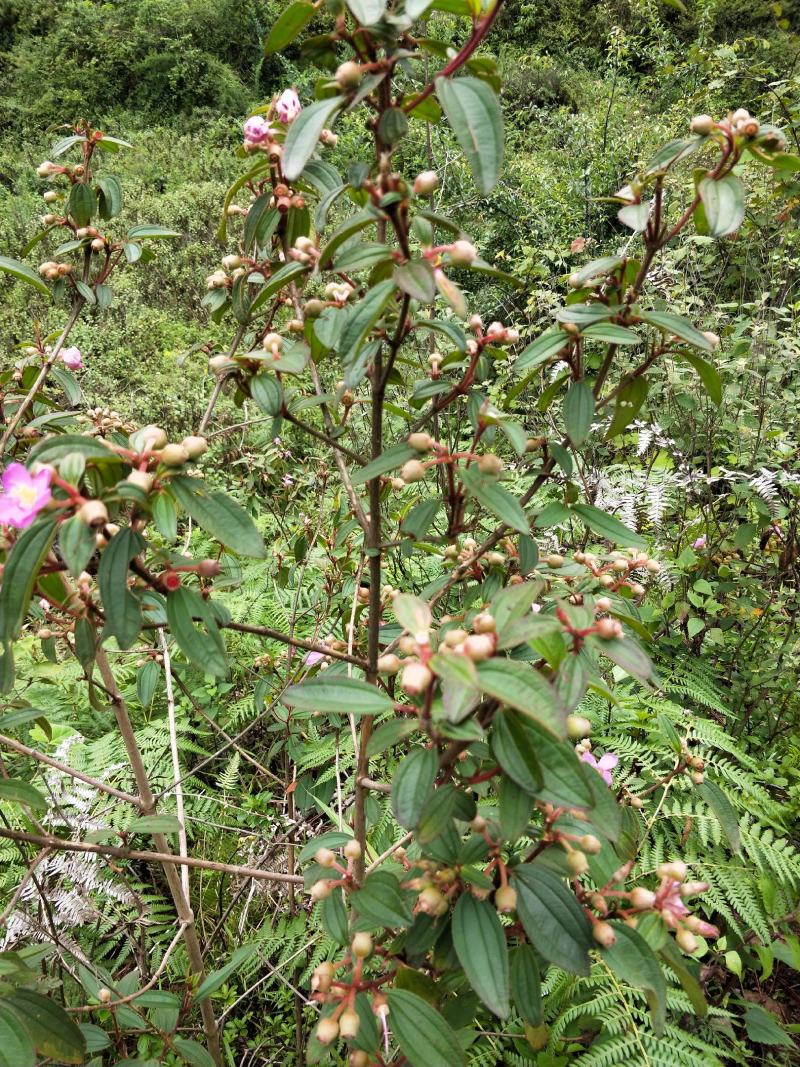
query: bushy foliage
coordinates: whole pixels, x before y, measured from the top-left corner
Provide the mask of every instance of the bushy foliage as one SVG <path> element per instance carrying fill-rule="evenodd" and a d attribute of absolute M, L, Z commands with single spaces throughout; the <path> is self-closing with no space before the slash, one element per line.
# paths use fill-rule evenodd
<path fill-rule="evenodd" d="M 4 23 L 8 53 L 19 60 L 40 36 L 35 71 L 60 66 L 64 106 L 193 112 L 183 124 L 141 131 L 130 111 L 98 130 L 81 120 L 33 175 L 40 139 L 4 150 L 11 192 L 0 220 L 8 279 L 2 326 L 16 352 L 0 370 L 3 469 L 0 606 L 2 915 L 5 932 L 0 1018 L 19 1062 L 153 1063 L 518 1064 L 715 1064 L 792 1062 L 792 973 L 799 969 L 796 769 L 798 568 L 796 392 L 797 213 L 797 73 L 764 65 L 764 40 L 719 45 L 718 6 L 578 5 L 543 23 L 540 9 L 409 0 L 394 21 L 380 0 L 280 7 L 137 4 L 134 12 L 71 4 L 44 35 L 38 13 L 19 3 Z M 262 70 L 285 70 L 302 92 L 271 92 L 243 127 L 227 118 L 258 85 Z M 785 56 L 792 22 L 773 6 L 741 14 Z M 92 40 L 126 28 L 106 68 L 87 78 Z M 30 118 L 53 101 L 31 99 L 21 67 L 11 77 Z M 522 58 L 513 49 L 536 33 L 536 53 Z M 574 77 L 562 64 L 588 43 Z"/>

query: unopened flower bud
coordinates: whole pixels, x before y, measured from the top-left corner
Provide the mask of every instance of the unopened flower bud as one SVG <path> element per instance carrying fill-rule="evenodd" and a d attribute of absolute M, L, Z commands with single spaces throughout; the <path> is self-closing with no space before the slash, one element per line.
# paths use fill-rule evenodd
<path fill-rule="evenodd" d="M 418 695 L 424 692 L 429 686 L 433 680 L 433 675 L 430 669 L 426 666 L 420 663 L 409 663 L 403 669 L 401 680 L 401 685 L 405 693 L 412 695 Z"/>
<path fill-rule="evenodd" d="M 571 740 L 579 740 L 588 736 L 592 730 L 592 723 L 585 717 L 572 714 L 567 716 L 566 724 L 568 736 Z"/>
<path fill-rule="evenodd" d="M 430 886 L 422 890 L 418 898 L 417 903 L 419 910 L 425 914 L 436 916 L 442 915 L 447 909 L 447 901 L 441 892 L 434 887 Z"/>
<path fill-rule="evenodd" d="M 430 434 L 423 432 L 417 432 L 409 435 L 408 439 L 408 443 L 410 447 L 420 452 L 428 452 L 433 446 L 434 440 Z"/>
<path fill-rule="evenodd" d="M 144 493 L 149 493 L 152 488 L 154 481 L 154 475 L 150 472 L 133 469 L 127 476 L 126 481 L 142 490 Z"/>
<path fill-rule="evenodd" d="M 313 992 L 327 993 L 330 989 L 335 971 L 334 965 L 329 961 L 323 961 L 314 970 L 311 983 Z"/>
<path fill-rule="evenodd" d="M 474 662 L 478 662 L 488 659 L 493 655 L 496 644 L 496 639 L 493 634 L 487 633 L 480 633 L 468 636 L 463 643 L 463 654 Z"/>
<path fill-rule="evenodd" d="M 681 882 L 685 880 L 689 869 L 684 861 L 676 860 L 660 864 L 657 869 L 659 877 Z"/>
<path fill-rule="evenodd" d="M 501 914 L 507 914 L 515 911 L 517 903 L 517 893 L 515 889 L 508 885 L 497 888 L 494 900 L 497 912 Z"/>
<path fill-rule="evenodd" d="M 104 525 L 108 520 L 108 513 L 105 504 L 99 500 L 88 500 L 77 510 L 77 516 L 80 521 L 91 527 L 98 527 Z"/>
<path fill-rule="evenodd" d="M 610 640 L 622 636 L 622 629 L 621 625 L 617 620 L 609 618 L 602 618 L 597 621 L 595 625 L 595 631 L 598 637 L 603 640 Z"/>
<path fill-rule="evenodd" d="M 321 1045 L 326 1046 L 335 1041 L 339 1034 L 339 1023 L 333 1018 L 328 1017 L 320 1020 L 316 1029 L 316 1037 Z"/>
<path fill-rule="evenodd" d="M 720 344 L 720 339 L 718 335 L 712 331 L 703 331 L 703 335 L 710 344 L 712 349 L 718 348 Z"/>
<path fill-rule="evenodd" d="M 567 855 L 566 859 L 567 865 L 571 873 L 576 876 L 580 876 L 588 870 L 589 864 L 586 856 L 581 850 L 572 850 Z"/>
<path fill-rule="evenodd" d="M 425 476 L 425 469 L 422 463 L 418 460 L 410 460 L 401 468 L 401 477 L 405 483 L 416 482 L 422 480 Z"/>
<path fill-rule="evenodd" d="M 694 115 L 690 123 L 690 131 L 701 136 L 708 136 L 712 131 L 714 127 L 714 120 L 710 115 L 704 114 Z"/>
<path fill-rule="evenodd" d="M 105 987 L 101 987 L 98 991 L 98 998 L 101 1003 L 109 1003 L 112 999 L 112 994 L 110 990 Z"/>
<path fill-rule="evenodd" d="M 322 847 L 316 851 L 314 858 L 319 865 L 325 868 L 332 868 L 336 862 L 336 855 L 330 848 Z"/>
<path fill-rule="evenodd" d="M 158 459 L 167 466 L 180 466 L 184 464 L 188 461 L 189 457 L 188 453 L 182 445 L 172 443 L 167 445 L 160 451 Z"/>
<path fill-rule="evenodd" d="M 735 126 L 748 120 L 752 117 L 751 116 L 748 110 L 744 108 L 738 108 L 731 116 L 731 123 Z"/>
<path fill-rule="evenodd" d="M 595 941 L 604 948 L 609 948 L 616 942 L 616 935 L 614 930 L 610 923 L 604 921 L 594 922 L 592 929 L 592 934 Z"/>
<path fill-rule="evenodd" d="M 451 262 L 455 265 L 463 265 L 468 266 L 472 264 L 477 257 L 477 251 L 472 243 L 463 239 L 454 242 L 449 249 Z"/>
<path fill-rule="evenodd" d="M 399 657 L 392 653 L 388 653 L 379 657 L 377 663 L 377 668 L 379 673 L 391 675 L 395 674 L 399 671 L 401 664 Z"/>
<path fill-rule="evenodd" d="M 359 959 L 363 959 L 369 956 L 373 950 L 373 941 L 371 935 L 367 932 L 362 931 L 355 934 L 352 939 L 350 948 L 353 956 Z"/>
<path fill-rule="evenodd" d="M 503 461 L 499 457 L 492 453 L 488 453 L 478 457 L 477 465 L 482 474 L 497 475 L 503 470 Z"/>
<path fill-rule="evenodd" d="M 168 438 L 165 430 L 157 425 L 148 424 L 141 429 L 140 433 L 142 440 L 146 442 L 146 447 L 153 449 L 160 449 L 167 445 Z"/>
<path fill-rule="evenodd" d="M 415 196 L 424 196 L 429 195 L 435 191 L 439 184 L 439 177 L 435 171 L 429 170 L 417 175 L 413 185 L 413 192 Z"/>
<path fill-rule="evenodd" d="M 349 860 L 355 860 L 359 859 L 362 853 L 362 849 L 360 843 L 354 838 L 346 843 L 343 849 L 345 857 Z"/>
<path fill-rule="evenodd" d="M 356 1037 L 358 1033 L 360 1024 L 360 1018 L 357 1012 L 348 1010 L 343 1012 L 339 1019 L 339 1036 L 343 1039 L 352 1039 Z"/>
<path fill-rule="evenodd" d="M 566 560 L 561 554 L 551 553 L 544 558 L 544 562 L 551 568 L 556 569 L 562 568 Z"/>
<path fill-rule="evenodd" d="M 474 617 L 472 624 L 474 632 L 480 634 L 495 633 L 497 627 L 495 618 L 488 612 L 481 612 Z"/>
<path fill-rule="evenodd" d="M 602 845 L 598 838 L 595 835 L 587 834 L 582 836 L 579 842 L 581 849 L 588 854 L 596 854 L 601 851 Z"/>
<path fill-rule="evenodd" d="M 188 455 L 189 459 L 196 459 L 203 455 L 207 450 L 208 446 L 208 440 L 204 437 L 195 435 L 191 435 L 186 437 L 181 441 L 181 445 Z"/>
<path fill-rule="evenodd" d="M 212 374 L 216 376 L 221 376 L 233 368 L 231 362 L 226 355 L 218 354 L 209 358 L 208 363 L 208 367 Z"/>
<path fill-rule="evenodd" d="M 598 612 L 607 612 L 611 610 L 612 606 L 612 601 L 607 597 L 598 597 L 595 601 L 595 607 Z"/>
<path fill-rule="evenodd" d="M 348 1067 L 369 1067 L 369 1056 L 367 1052 L 358 1049 L 351 1052 L 348 1059 Z"/>
<path fill-rule="evenodd" d="M 684 883 L 680 889 L 680 895 L 685 899 L 695 895 L 701 894 L 705 892 L 709 889 L 709 883 L 702 881 L 690 881 Z"/>
<path fill-rule="evenodd" d="M 675 938 L 676 942 L 682 951 L 690 955 L 697 951 L 698 945 L 697 939 L 692 932 L 684 928 L 678 931 Z"/>
<path fill-rule="evenodd" d="M 232 270 L 242 265 L 242 258 L 237 254 L 230 254 L 222 257 L 222 266 L 227 270 Z"/>
<path fill-rule="evenodd" d="M 51 177 L 61 169 L 51 161 L 47 160 L 39 165 L 36 169 L 36 172 L 39 177 Z"/>
<path fill-rule="evenodd" d="M 360 65 L 353 61 L 346 61 L 339 66 L 336 71 L 335 78 L 340 88 L 346 91 L 356 88 L 360 83 L 362 79 L 362 71 Z"/>
<path fill-rule="evenodd" d="M 330 896 L 332 889 L 327 880 L 318 880 L 317 882 L 313 883 L 310 889 L 310 895 L 313 901 L 320 901 L 325 899 Z"/>
<path fill-rule="evenodd" d="M 656 894 L 653 892 L 643 887 L 637 887 L 630 893 L 630 900 L 631 906 L 638 910 L 645 910 L 652 909 L 656 902 Z"/>

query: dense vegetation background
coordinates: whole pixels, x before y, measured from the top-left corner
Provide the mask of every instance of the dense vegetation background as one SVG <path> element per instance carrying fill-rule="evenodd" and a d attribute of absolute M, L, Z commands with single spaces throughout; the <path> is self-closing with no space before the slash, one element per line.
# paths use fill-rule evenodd
<path fill-rule="evenodd" d="M 779 201 L 769 178 L 748 171 L 749 211 L 740 237 L 720 244 L 698 234 L 670 248 L 658 260 L 657 296 L 723 338 L 714 362 L 722 377 L 723 403 L 712 404 L 691 369 L 674 365 L 658 372 L 658 423 L 644 410 L 610 465 L 584 472 L 595 498 L 653 537 L 669 573 L 642 605 L 643 620 L 661 638 L 670 698 L 648 712 L 678 718 L 683 703 L 697 714 L 699 745 L 712 751 L 742 820 L 739 858 L 723 858 L 723 835 L 703 828 L 695 857 L 728 924 L 725 943 L 702 962 L 713 1015 L 701 1034 L 674 1053 L 651 1051 L 651 1063 L 794 1063 L 800 1012 L 797 831 L 800 800 L 798 667 L 800 447 L 800 246 L 797 183 Z M 65 124 L 80 116 L 135 145 L 112 162 L 126 189 L 126 219 L 160 223 L 181 232 L 181 240 L 159 247 L 148 274 L 122 276 L 100 330 L 89 312 L 73 332 L 87 367 L 80 381 L 88 406 L 107 407 L 138 424 L 157 422 L 174 435 L 191 432 L 204 412 L 212 384 L 206 357 L 223 346 L 230 331 L 201 308 L 206 276 L 219 265 L 217 222 L 225 191 L 240 171 L 241 123 L 252 108 L 291 84 L 308 100 L 315 76 L 301 61 L 298 45 L 265 59 L 263 42 L 282 5 L 271 0 L 127 0 L 123 2 L 0 0 L 0 251 L 19 254 L 43 208 L 35 168 Z M 587 257 L 615 250 L 628 237 L 606 197 L 698 111 L 717 115 L 741 105 L 786 130 L 791 150 L 800 153 L 800 6 L 751 0 L 698 0 L 685 10 L 653 0 L 536 3 L 517 0 L 505 8 L 491 43 L 501 73 L 509 155 L 500 186 L 489 200 L 479 197 L 445 127 L 418 128 L 405 149 L 410 173 L 431 161 L 443 180 L 436 199 L 472 235 L 481 254 L 525 282 L 519 291 L 473 281 L 471 298 L 487 322 L 497 317 L 534 337 L 564 297 L 564 278 Z M 306 437 L 272 442 L 265 427 L 214 439 L 211 457 L 275 545 L 275 557 L 247 567 L 243 585 L 231 581 L 230 608 L 268 626 L 312 619 L 315 607 L 299 595 L 298 567 L 324 574 L 324 559 L 305 555 L 326 475 Z M 234 749 L 193 775 L 187 818 L 197 852 L 224 848 L 242 863 L 299 818 L 305 830 L 319 823 L 333 794 L 333 747 L 325 736 L 305 736 L 303 752 L 284 749 L 280 724 L 266 720 L 255 732 L 256 766 Z M 283 896 L 251 891 L 232 919 L 221 887 L 218 899 L 201 898 L 203 936 L 221 938 L 231 950 L 245 929 L 259 941 L 262 969 L 292 961 L 238 1006 L 226 1033 L 230 1064 L 289 1063 L 295 1038 L 293 986 L 307 979 L 318 937 Z M 258 717 L 278 650 L 239 636 L 233 641 L 240 672 L 228 683 L 192 680 L 190 697 L 179 693 L 182 757 L 188 769 L 200 764 L 218 741 Z M 499 1053 L 491 1040 L 478 1047 L 474 1064 L 532 1062 L 553 1067 L 581 1057 L 590 1035 L 622 1009 L 596 977 L 582 986 L 558 980 L 549 991 L 541 1050 Z M 142 882 L 139 900 L 117 900 L 95 884 L 83 912 L 68 893 L 69 872 L 52 871 L 64 939 L 96 946 L 122 923 L 143 955 L 172 938 L 169 915 L 154 886 Z M 31 698 L 51 722 L 41 744 L 61 743 L 78 730 L 89 771 L 105 770 L 120 754 L 100 717 L 79 702 L 76 673 L 42 660 L 30 641 Z M 611 716 L 601 700 L 585 709 L 635 774 L 648 764 L 658 725 L 643 729 L 642 705 L 632 698 Z M 30 342 L 33 315 L 42 315 L 44 332 L 59 326 L 58 313 L 32 303 L 25 286 L 2 286 L 1 351 Z M 169 776 L 169 756 L 160 727 L 164 703 L 138 678 L 145 746 L 152 768 Z M 653 867 L 698 824 L 691 796 L 677 794 L 661 810 L 664 838 L 653 850 Z M 356 118 L 344 118 L 331 162 L 345 161 L 366 137 Z M 230 1006 L 259 976 L 229 975 L 218 996 Z M 19 856 L 6 841 L 0 889 L 10 890 L 19 878 Z M 298 784 L 287 807 L 280 776 L 285 757 L 298 762 Z M 225 400 L 216 427 L 240 423 L 243 413 Z M 545 413 L 521 411 L 531 435 L 548 427 Z M 136 701 L 138 669 L 130 661 L 119 671 Z M 292 528 L 284 520 L 290 502 L 312 517 Z M 375 800 L 374 824 L 389 817 Z M 640 1006 L 621 998 L 628 1016 Z"/>

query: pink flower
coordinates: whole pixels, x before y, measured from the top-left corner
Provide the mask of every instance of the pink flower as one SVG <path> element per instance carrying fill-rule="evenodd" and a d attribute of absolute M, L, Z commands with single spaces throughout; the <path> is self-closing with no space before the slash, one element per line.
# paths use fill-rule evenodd
<path fill-rule="evenodd" d="M 302 109 L 301 103 L 297 94 L 294 89 L 286 89 L 275 103 L 275 110 L 279 121 L 285 124 L 289 124 L 295 119 Z"/>
<path fill-rule="evenodd" d="M 21 463 L 12 463 L 5 470 L 1 479 L 3 491 L 0 495 L 0 522 L 22 529 L 30 525 L 34 520 L 41 509 L 47 505 L 51 499 L 50 482 L 52 472 L 48 469 L 43 469 L 33 476 Z"/>
<path fill-rule="evenodd" d="M 707 537 L 704 533 L 694 541 L 691 548 L 700 550 L 704 549 L 707 545 Z"/>
<path fill-rule="evenodd" d="M 680 893 L 681 885 L 677 880 L 663 879 L 656 895 L 656 909 L 660 911 L 665 922 L 671 929 L 677 929 L 681 921 L 690 913 Z"/>
<path fill-rule="evenodd" d="M 304 663 L 310 667 L 315 665 L 324 659 L 324 655 L 322 652 L 311 650 L 306 655 L 304 658 Z"/>
<path fill-rule="evenodd" d="M 61 351 L 60 358 L 65 365 L 71 370 L 77 370 L 83 368 L 82 353 L 76 346 L 71 346 Z"/>
<path fill-rule="evenodd" d="M 610 787 L 612 783 L 612 771 L 616 766 L 618 762 L 618 756 L 612 753 L 607 753 L 602 756 L 599 761 L 596 758 L 591 752 L 585 751 L 580 754 L 580 759 L 593 767 L 603 778 Z"/>
<path fill-rule="evenodd" d="M 252 145 L 259 145 L 268 139 L 271 133 L 271 128 L 269 123 L 260 115 L 255 115 L 250 118 L 244 123 L 243 130 L 245 143 Z"/>

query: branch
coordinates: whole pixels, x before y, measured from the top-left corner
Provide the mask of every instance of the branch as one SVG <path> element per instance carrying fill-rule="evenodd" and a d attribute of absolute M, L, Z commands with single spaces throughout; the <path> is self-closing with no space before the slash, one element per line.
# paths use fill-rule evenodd
<path fill-rule="evenodd" d="M 182 866 L 259 880 L 302 884 L 303 877 L 282 872 L 267 871 L 257 868 L 201 859 L 190 856 L 178 856 L 168 852 L 137 850 L 108 845 L 66 840 L 54 836 L 42 835 L 0 827 L 0 837 L 17 842 L 24 842 L 36 845 L 43 849 L 95 854 L 128 860 L 163 864 L 167 869 Z"/>

